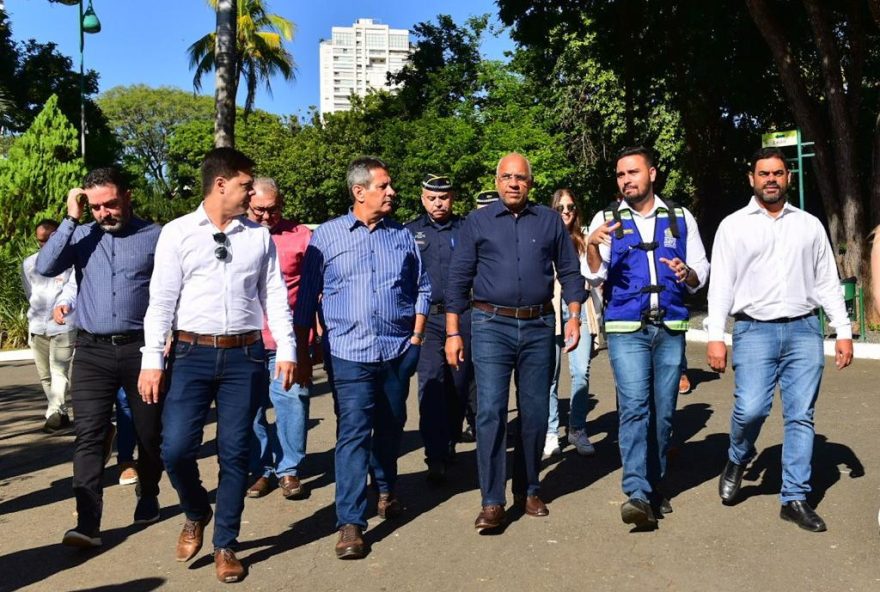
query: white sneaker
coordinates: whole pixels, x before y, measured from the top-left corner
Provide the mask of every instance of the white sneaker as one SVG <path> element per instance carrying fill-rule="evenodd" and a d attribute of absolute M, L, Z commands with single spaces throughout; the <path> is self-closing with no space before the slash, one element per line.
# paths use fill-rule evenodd
<path fill-rule="evenodd" d="M 559 440 L 557 434 L 547 434 L 544 447 L 543 452 L 544 457 L 550 457 L 554 455 L 559 454 L 561 451 L 559 444 Z"/>
<path fill-rule="evenodd" d="M 595 449 L 589 440 L 585 429 L 578 430 L 570 430 L 568 433 L 568 442 L 576 447 L 578 454 L 584 456 L 591 456 L 595 454 Z"/>

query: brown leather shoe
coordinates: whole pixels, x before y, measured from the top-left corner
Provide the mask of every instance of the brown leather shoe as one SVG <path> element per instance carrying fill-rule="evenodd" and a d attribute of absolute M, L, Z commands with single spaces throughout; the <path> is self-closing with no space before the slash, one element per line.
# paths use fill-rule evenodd
<path fill-rule="evenodd" d="M 239 582 L 244 576 L 245 570 L 242 564 L 236 557 L 233 551 L 227 548 L 215 549 L 214 556 L 217 577 L 220 582 L 226 583 Z"/>
<path fill-rule="evenodd" d="M 339 530 L 339 539 L 335 546 L 335 550 L 337 558 L 342 559 L 362 559 L 365 555 L 365 549 L 361 527 L 353 524 L 345 524 Z"/>
<path fill-rule="evenodd" d="M 379 495 L 377 507 L 377 512 L 380 518 L 385 519 L 394 519 L 400 516 L 402 512 L 402 507 L 398 499 L 391 493 L 380 493 Z"/>
<path fill-rule="evenodd" d="M 500 527 L 505 523 L 506 515 L 503 506 L 499 505 L 483 506 L 474 524 L 475 528 L 479 531 L 490 529 L 495 529 Z"/>
<path fill-rule="evenodd" d="M 289 499 L 299 499 L 303 498 L 305 492 L 304 487 L 298 477 L 294 475 L 285 475 L 279 481 L 279 486 L 282 490 L 283 496 Z"/>
<path fill-rule="evenodd" d="M 272 488 L 269 480 L 267 477 L 259 477 L 247 491 L 246 494 L 248 498 L 260 498 L 268 494 Z"/>
<path fill-rule="evenodd" d="M 514 504 L 523 508 L 525 513 L 531 516 L 538 517 L 544 517 L 549 515 L 549 510 L 544 502 L 536 495 L 524 496 L 526 495 L 514 495 Z"/>
<path fill-rule="evenodd" d="M 194 521 L 187 518 L 178 540 L 176 551 L 176 557 L 177 561 L 184 562 L 190 560 L 198 553 L 202 546 L 203 540 L 204 528 L 212 519 L 213 513 L 209 508 L 207 516 L 203 519 Z"/>

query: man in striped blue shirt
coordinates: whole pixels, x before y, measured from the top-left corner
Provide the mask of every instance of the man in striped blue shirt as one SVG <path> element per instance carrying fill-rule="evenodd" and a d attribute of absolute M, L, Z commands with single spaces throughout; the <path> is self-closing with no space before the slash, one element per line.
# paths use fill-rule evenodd
<path fill-rule="evenodd" d="M 335 450 L 337 527 L 340 533 L 335 552 L 340 559 L 361 559 L 365 553 L 362 531 L 366 528 L 366 475 L 371 472 L 379 492 L 378 513 L 381 518 L 395 518 L 402 509 L 393 492 L 397 477 L 397 461 L 406 414 L 406 400 L 410 379 L 416 368 L 431 296 L 431 286 L 412 235 L 403 225 L 387 217 L 393 210 L 395 194 L 386 164 L 375 157 L 356 158 L 348 167 L 347 182 L 354 203 L 348 213 L 316 228 L 304 258 L 301 286 L 294 313 L 299 383 L 307 383 L 312 375 L 307 339 L 317 310 L 320 295 L 329 346 L 337 419 L 337 442 Z"/>

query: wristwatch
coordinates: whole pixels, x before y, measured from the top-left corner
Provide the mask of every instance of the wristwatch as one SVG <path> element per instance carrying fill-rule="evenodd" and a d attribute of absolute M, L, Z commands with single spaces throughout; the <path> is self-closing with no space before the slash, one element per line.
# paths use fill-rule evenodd
<path fill-rule="evenodd" d="M 71 221 L 74 225 L 78 225 L 80 221 L 76 218 L 70 215 L 65 215 L 63 219 Z"/>
<path fill-rule="evenodd" d="M 412 334 L 412 337 L 418 338 L 420 341 L 424 341 L 425 335 L 423 332 L 415 332 L 415 330 Z"/>

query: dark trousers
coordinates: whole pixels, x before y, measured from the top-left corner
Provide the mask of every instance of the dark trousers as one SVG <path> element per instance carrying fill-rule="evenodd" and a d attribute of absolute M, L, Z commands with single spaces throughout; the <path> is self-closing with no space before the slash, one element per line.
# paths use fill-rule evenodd
<path fill-rule="evenodd" d="M 418 374 L 420 422 L 419 427 L 425 447 L 425 455 L 428 462 L 446 460 L 459 438 L 473 374 L 470 358 L 470 312 L 461 316 L 460 328 L 465 344 L 466 361 L 455 371 L 447 364 L 445 354 L 446 331 L 445 314 L 433 314 L 429 316 L 425 329 L 425 338 L 422 346 L 417 370 Z"/>
<path fill-rule="evenodd" d="M 203 519 L 211 511 L 208 494 L 201 482 L 197 461 L 205 424 L 212 402 L 216 401 L 217 417 L 217 450 L 219 469 L 213 542 L 215 548 L 230 548 L 236 546 L 247 483 L 253 423 L 262 394 L 268 389 L 266 353 L 261 340 L 253 345 L 224 349 L 176 342 L 169 369 L 169 386 L 163 414 L 164 428 L 162 454 L 169 477 L 179 496 L 181 508 L 189 520 Z"/>
<path fill-rule="evenodd" d="M 78 529 L 90 533 L 99 529 L 102 512 L 102 481 L 104 466 L 104 444 L 118 390 L 124 389 L 133 417 L 138 450 L 138 469 L 141 496 L 157 496 L 159 491 L 158 483 L 163 469 L 160 454 L 162 405 L 144 403 L 138 393 L 137 383 L 141 365 L 141 348 L 144 344 L 142 339 L 123 345 L 97 342 L 91 335 L 80 333 L 77 340 L 71 375 L 71 396 L 75 417 L 75 441 L 73 486 L 77 504 Z"/>

